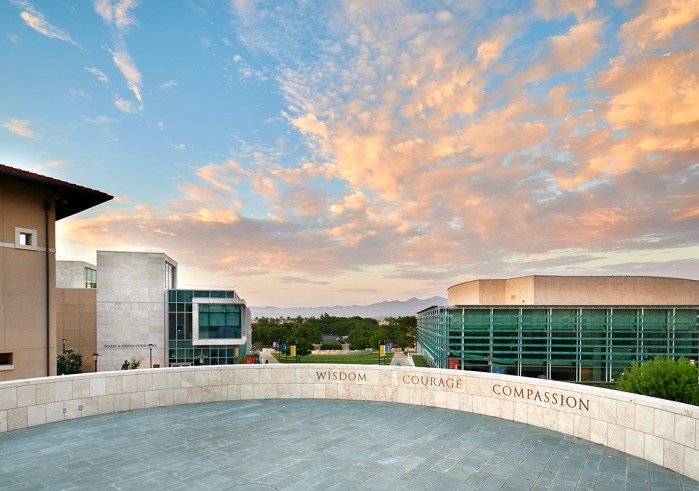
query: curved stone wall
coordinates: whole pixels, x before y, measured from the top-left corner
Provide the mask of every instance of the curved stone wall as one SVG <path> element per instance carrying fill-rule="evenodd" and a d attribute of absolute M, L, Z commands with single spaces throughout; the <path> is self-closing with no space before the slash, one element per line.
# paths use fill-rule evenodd
<path fill-rule="evenodd" d="M 614 391 L 553 381 L 474 372 L 402 367 L 345 365 L 250 365 L 191 367 L 111 372 L 23 380 L 0 383 L 0 432 L 65 420 L 101 414 L 162 406 L 232 400 L 300 398 L 341 399 L 390 402 L 431 406 L 482 414 L 542 427 L 595 442 L 653 462 L 699 481 L 699 407 Z"/>

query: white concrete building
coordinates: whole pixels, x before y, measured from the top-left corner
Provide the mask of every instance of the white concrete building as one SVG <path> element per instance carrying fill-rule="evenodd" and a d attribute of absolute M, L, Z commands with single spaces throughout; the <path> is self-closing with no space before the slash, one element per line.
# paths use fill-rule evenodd
<path fill-rule="evenodd" d="M 166 346 L 165 319 L 165 291 L 175 288 L 177 263 L 163 253 L 97 251 L 97 266 L 99 286 L 97 290 L 97 347 L 99 355 L 98 364 L 100 370 L 110 370 L 119 369 L 124 361 L 133 358 L 142 360 L 143 366 L 149 366 L 151 358 L 154 365 L 165 366 L 164 351 Z"/>
<path fill-rule="evenodd" d="M 142 368 L 207 364 L 236 364 L 250 351 L 251 339 L 250 312 L 244 301 L 233 290 L 177 290 L 177 263 L 165 254 L 152 252 L 97 251 L 97 266 L 75 261 L 61 261 L 57 269 L 58 287 L 63 289 L 96 288 L 96 335 L 97 371 L 119 370 L 125 361 L 140 360 Z M 69 318 L 62 324 L 71 324 Z"/>

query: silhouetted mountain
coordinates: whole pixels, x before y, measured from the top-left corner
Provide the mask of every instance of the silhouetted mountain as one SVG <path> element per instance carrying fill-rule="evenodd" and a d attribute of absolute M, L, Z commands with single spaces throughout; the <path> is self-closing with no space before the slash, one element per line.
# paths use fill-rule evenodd
<path fill-rule="evenodd" d="M 289 317 L 293 318 L 300 316 L 305 318 L 318 317 L 325 313 L 333 316 L 344 317 L 351 317 L 356 316 L 381 319 L 388 317 L 395 317 L 415 315 L 419 311 L 431 306 L 438 305 L 442 306 L 447 304 L 446 298 L 438 296 L 425 299 L 418 299 L 414 297 L 406 301 L 386 301 L 363 306 L 308 307 L 292 308 L 282 308 L 270 306 L 264 307 L 250 307 L 253 318 L 260 317 L 277 318 L 281 317 L 285 318 Z"/>

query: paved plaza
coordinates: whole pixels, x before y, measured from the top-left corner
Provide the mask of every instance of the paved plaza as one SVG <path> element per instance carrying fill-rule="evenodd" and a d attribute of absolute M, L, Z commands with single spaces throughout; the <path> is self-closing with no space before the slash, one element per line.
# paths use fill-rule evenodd
<path fill-rule="evenodd" d="M 548 430 L 485 416 L 436 408 L 389 403 L 339 400 L 282 399 L 226 402 L 156 408 L 84 418 L 0 434 L 0 489 L 22 490 L 31 489 L 237 490 L 423 490 L 573 490 L 699 490 L 699 483 L 627 454 Z"/>

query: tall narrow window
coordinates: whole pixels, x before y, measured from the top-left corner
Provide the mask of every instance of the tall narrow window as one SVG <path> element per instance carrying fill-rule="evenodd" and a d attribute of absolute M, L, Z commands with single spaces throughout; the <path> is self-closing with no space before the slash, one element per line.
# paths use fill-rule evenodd
<path fill-rule="evenodd" d="M 84 272 L 85 278 L 85 288 L 92 289 L 96 288 L 96 270 L 91 268 L 86 267 Z"/>
<path fill-rule="evenodd" d="M 171 290 L 176 288 L 176 267 L 168 262 L 165 262 L 165 289 Z"/>

